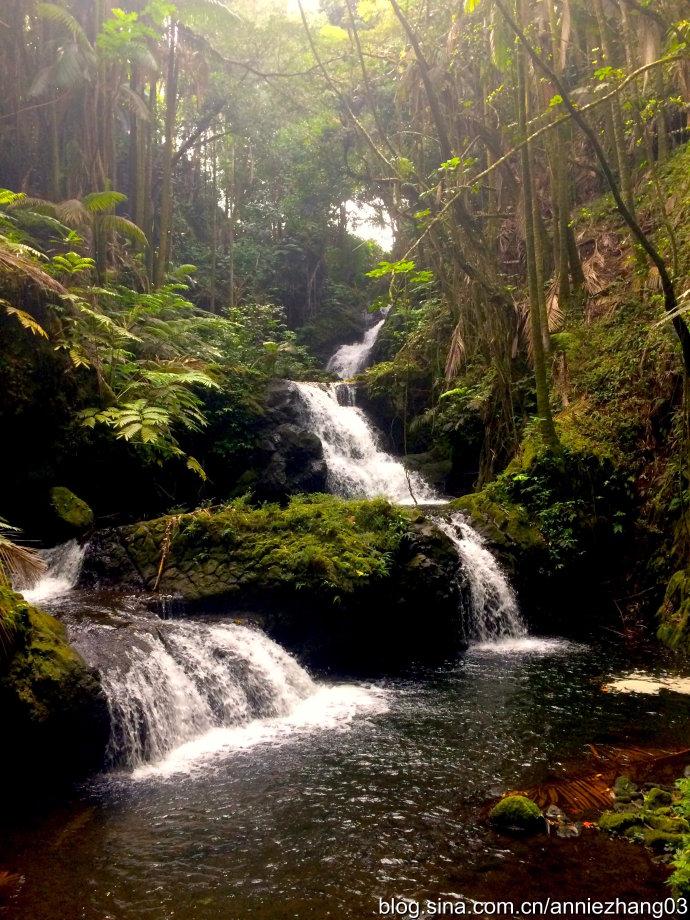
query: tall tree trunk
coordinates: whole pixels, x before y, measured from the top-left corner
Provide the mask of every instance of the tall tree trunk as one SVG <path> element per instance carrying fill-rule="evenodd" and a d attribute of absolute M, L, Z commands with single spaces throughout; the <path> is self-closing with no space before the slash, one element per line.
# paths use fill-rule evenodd
<path fill-rule="evenodd" d="M 172 162 L 174 151 L 177 99 L 176 23 L 171 21 L 169 28 L 168 62 L 166 84 L 166 105 L 165 128 L 166 133 L 163 151 L 163 160 L 158 250 L 155 262 L 153 282 L 155 287 L 159 287 L 164 281 L 169 256 L 172 219 Z"/>
<path fill-rule="evenodd" d="M 544 336 L 538 288 L 538 278 L 535 253 L 535 236 L 532 171 L 530 145 L 524 144 L 521 149 L 521 160 L 523 207 L 525 218 L 525 242 L 529 298 L 529 309 L 532 338 L 532 350 L 540 431 L 545 444 L 552 450 L 559 450 L 559 443 L 551 412 L 549 387 L 544 344 Z M 527 75 L 526 56 L 523 48 L 519 45 L 517 59 L 517 111 L 519 135 L 522 140 L 527 136 Z M 518 14 L 521 20 L 524 13 L 524 0 L 518 0 Z"/>
<path fill-rule="evenodd" d="M 611 100 L 610 104 L 611 124 L 621 192 L 624 201 L 630 213 L 635 214 L 636 210 L 629 159 L 626 148 L 625 139 L 625 131 L 619 95 L 615 95 Z M 595 13 L 600 35 L 600 42 L 605 65 L 614 67 L 614 59 L 610 42 L 608 36 L 608 25 L 604 14 L 601 0 L 593 0 Z"/>

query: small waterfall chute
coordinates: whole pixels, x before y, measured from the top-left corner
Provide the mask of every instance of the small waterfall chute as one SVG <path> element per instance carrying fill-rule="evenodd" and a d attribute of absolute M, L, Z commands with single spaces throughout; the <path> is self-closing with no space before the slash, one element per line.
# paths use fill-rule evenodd
<path fill-rule="evenodd" d="M 368 421 L 363 411 L 355 405 L 354 386 L 346 384 L 293 383 L 300 395 L 310 429 L 318 436 L 322 444 L 327 468 L 327 479 L 329 490 L 336 495 L 367 498 L 384 497 L 397 504 L 442 504 L 443 500 L 418 472 L 406 471 L 402 462 L 380 448 L 375 430 Z"/>
<path fill-rule="evenodd" d="M 353 344 L 348 344 L 340 346 L 327 362 L 327 369 L 342 379 L 350 378 L 365 369 L 368 363 L 371 353 L 383 327 L 389 308 L 385 308 L 380 311 L 383 315 L 381 319 L 367 330 L 362 340 Z"/>
<path fill-rule="evenodd" d="M 30 586 L 16 585 L 16 589 L 21 591 L 27 601 L 32 604 L 39 604 L 69 593 L 76 584 L 80 574 L 86 550 L 86 545 L 81 545 L 75 540 L 71 540 L 40 553 L 47 564 L 47 569 L 40 579 Z"/>
<path fill-rule="evenodd" d="M 490 552 L 481 536 L 464 518 L 461 513 L 455 512 L 447 519 L 439 517 L 435 521 L 436 525 L 447 535 L 456 549 L 462 570 L 468 582 L 468 599 L 467 622 L 468 638 L 475 643 L 504 642 L 508 640 L 519 640 L 527 637 L 527 629 L 520 615 L 515 593 L 495 556 Z"/>

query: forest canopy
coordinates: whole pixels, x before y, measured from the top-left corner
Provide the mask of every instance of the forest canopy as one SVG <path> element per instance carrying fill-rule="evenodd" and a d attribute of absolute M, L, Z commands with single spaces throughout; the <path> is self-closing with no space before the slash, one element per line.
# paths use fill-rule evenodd
<path fill-rule="evenodd" d="M 465 0 L 457 3 L 333 0 L 316 4 L 214 0 L 130 0 L 116 7 L 105 0 L 7 0 L 0 17 L 0 186 L 1 325 L 9 356 L 3 363 L 3 418 L 16 417 L 9 431 L 39 452 L 35 430 L 51 431 L 50 472 L 15 470 L 25 488 L 59 477 L 76 457 L 97 454 L 104 443 L 140 477 L 181 459 L 192 477 L 179 486 L 159 476 L 167 500 L 191 501 L 215 454 L 238 475 L 248 461 L 264 383 L 273 376 L 313 377 L 335 345 L 357 337 L 366 307 L 394 305 L 367 386 L 372 395 L 387 395 L 412 441 L 458 430 L 481 439 L 478 482 L 493 478 L 519 449 L 529 418 L 545 446 L 561 449 L 553 415 L 568 404 L 568 321 L 596 316 L 620 268 L 625 273 L 679 342 L 678 373 L 690 369 L 690 338 L 685 319 L 688 262 L 677 222 L 669 212 L 664 173 L 672 152 L 687 141 L 690 88 L 689 24 L 682 0 L 646 4 L 631 0 Z M 366 204 L 395 230 L 392 254 L 354 234 L 353 216 Z M 593 203 L 607 192 L 618 215 L 613 238 L 592 233 Z M 208 481 L 197 497 L 221 497 L 231 475 L 221 488 Z M 623 240 L 630 258 L 612 258 Z M 42 374 L 25 375 L 32 363 L 41 362 Z"/>

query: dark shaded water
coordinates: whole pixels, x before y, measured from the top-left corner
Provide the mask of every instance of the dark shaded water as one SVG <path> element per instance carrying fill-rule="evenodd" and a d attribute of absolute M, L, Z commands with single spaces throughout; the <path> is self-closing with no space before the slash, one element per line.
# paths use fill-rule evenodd
<path fill-rule="evenodd" d="M 663 691 L 659 696 L 602 692 L 602 685 L 636 667 L 651 673 L 673 672 L 672 659 L 646 649 L 624 652 L 618 644 L 595 639 L 586 646 L 527 639 L 511 650 L 470 650 L 463 658 L 440 669 L 353 690 L 369 703 L 341 709 L 337 717 L 304 719 L 296 728 L 284 722 L 280 731 L 263 727 L 215 732 L 152 768 L 96 778 L 52 812 L 4 827 L 0 844 L 0 869 L 21 876 L 13 897 L 0 908 L 0 914 L 27 920 L 132 920 L 136 918 L 198 920 L 305 918 L 364 918 L 378 916 L 378 898 L 446 898 L 456 895 L 479 900 L 584 897 L 663 900 L 667 870 L 642 848 L 588 830 L 577 841 L 545 836 L 524 842 L 495 834 L 486 823 L 486 804 L 504 790 L 537 784 L 587 756 L 588 744 L 688 745 L 690 697 Z M 349 688 L 331 688 L 341 698 Z"/>

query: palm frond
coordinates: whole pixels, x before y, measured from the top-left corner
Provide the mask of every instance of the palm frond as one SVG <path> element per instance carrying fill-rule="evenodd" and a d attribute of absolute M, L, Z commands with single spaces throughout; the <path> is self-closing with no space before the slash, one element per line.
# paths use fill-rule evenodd
<path fill-rule="evenodd" d="M 61 24 L 69 31 L 77 44 L 84 49 L 93 50 L 92 46 L 83 28 L 76 18 L 63 7 L 53 3 L 44 2 L 36 4 L 35 11 L 41 18 Z"/>
<path fill-rule="evenodd" d="M 88 212 L 104 212 L 127 200 L 127 196 L 122 193 L 111 190 L 89 193 L 82 199 L 82 203 Z"/>
<path fill-rule="evenodd" d="M 142 121 L 149 121 L 149 112 L 147 104 L 143 98 L 138 93 L 134 92 L 128 84 L 124 83 L 120 85 L 119 94 L 121 99 L 138 119 Z"/>
<path fill-rule="evenodd" d="M 126 218 L 115 215 L 106 215 L 101 216 L 101 225 L 105 230 L 119 233 L 131 240 L 133 242 L 143 247 L 148 247 L 148 240 L 144 232 L 134 223 Z"/>

